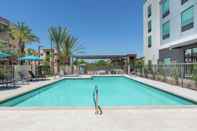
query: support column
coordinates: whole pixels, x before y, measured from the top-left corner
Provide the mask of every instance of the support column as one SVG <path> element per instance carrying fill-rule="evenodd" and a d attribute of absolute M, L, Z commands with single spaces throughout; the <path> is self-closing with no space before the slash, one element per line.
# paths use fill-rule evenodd
<path fill-rule="evenodd" d="M 130 63 L 130 57 L 128 55 L 127 60 L 127 74 L 130 74 L 130 68 L 131 70 Z"/>
<path fill-rule="evenodd" d="M 71 70 L 72 75 L 74 73 L 73 66 L 73 57 L 71 56 L 70 60 Z"/>

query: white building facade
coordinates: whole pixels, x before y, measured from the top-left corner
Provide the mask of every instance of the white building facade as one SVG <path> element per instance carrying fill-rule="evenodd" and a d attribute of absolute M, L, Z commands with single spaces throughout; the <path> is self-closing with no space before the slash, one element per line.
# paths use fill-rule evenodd
<path fill-rule="evenodd" d="M 161 12 L 160 16 L 161 20 L 161 45 L 159 50 L 160 61 L 162 61 L 165 63 L 192 63 L 197 62 L 197 0 L 162 0 L 160 4 L 161 6 Z"/>
<path fill-rule="evenodd" d="M 158 51 L 159 57 L 158 62 L 161 62 L 166 64 L 177 63 L 192 63 L 197 62 L 197 0 L 162 0 L 158 1 L 156 0 L 152 0 L 156 2 L 157 2 L 158 5 L 154 5 L 157 7 L 159 5 L 160 10 L 159 12 L 160 14 L 154 16 L 159 18 L 160 24 L 159 29 L 160 27 L 160 31 L 156 32 L 156 36 L 156 38 L 159 34 L 160 41 L 157 43 L 158 45 L 154 51 L 150 52 L 146 51 L 148 50 L 145 46 L 144 49 L 145 55 L 145 59 L 154 54 Z M 145 12 L 147 7 L 145 7 L 149 2 L 149 0 L 147 0 L 144 5 L 144 11 Z M 144 40 L 145 44 L 148 41 Z M 147 55 L 147 52 L 151 54 Z M 154 58 L 150 60 L 154 61 Z M 143 29 L 146 30 L 146 27 Z M 146 35 L 144 38 L 146 39 Z M 154 38 L 155 36 L 151 36 Z"/>
<path fill-rule="evenodd" d="M 148 63 L 157 64 L 157 63 L 159 59 L 159 50 L 158 50 L 160 46 L 160 34 L 157 32 L 160 32 L 160 9 L 159 2 L 156 0 L 145 0 L 144 7 L 144 49 L 145 63 L 148 64 Z"/>

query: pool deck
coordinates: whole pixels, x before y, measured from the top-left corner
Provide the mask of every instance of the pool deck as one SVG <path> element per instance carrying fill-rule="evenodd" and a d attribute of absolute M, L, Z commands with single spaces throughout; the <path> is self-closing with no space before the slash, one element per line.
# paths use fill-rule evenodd
<path fill-rule="evenodd" d="M 147 107 L 130 107 L 108 108 L 103 108 L 103 116 L 96 116 L 94 113 L 94 109 L 82 108 L 0 108 L 0 130 L 5 131 L 45 131 L 66 131 L 64 130 L 76 131 L 139 131 L 197 131 L 197 123 L 196 125 L 197 117 L 197 106 L 169 106 L 161 107 L 163 106 Z M 134 76 L 124 75 L 127 77 L 134 80 L 138 81 L 143 82 L 149 85 L 156 86 L 160 89 L 174 94 L 179 95 L 192 100 L 197 101 L 197 91 L 195 91 L 171 85 L 156 81 L 146 79 Z M 40 88 L 45 85 L 46 85 L 60 80 L 64 78 L 57 78 L 46 81 L 32 82 L 15 89 L 5 90 L 0 90 L 0 101 L 4 100 L 17 95 L 25 93 L 37 88 Z M 89 76 L 84 76 L 81 78 L 89 78 Z"/>
<path fill-rule="evenodd" d="M 93 110 L 87 109 L 80 109 L 76 110 L 63 109 L 27 110 L 20 110 L 14 109 L 0 110 L 0 129 L 3 131 L 197 131 L 197 125 L 196 123 L 197 119 L 197 109 L 192 108 L 184 109 L 150 109 L 142 108 L 140 109 L 130 109 L 104 110 L 104 114 L 101 116 L 96 116 Z"/>

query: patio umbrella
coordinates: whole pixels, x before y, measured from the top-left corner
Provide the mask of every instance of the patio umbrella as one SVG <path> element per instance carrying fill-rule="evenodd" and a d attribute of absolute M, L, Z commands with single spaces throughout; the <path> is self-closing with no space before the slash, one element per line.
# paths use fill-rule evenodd
<path fill-rule="evenodd" d="M 29 56 L 25 56 L 18 59 L 20 61 L 42 61 L 43 59 L 38 56 L 35 56 L 31 55 Z"/>
<path fill-rule="evenodd" d="M 0 59 L 9 57 L 10 55 L 1 51 L 0 52 Z"/>

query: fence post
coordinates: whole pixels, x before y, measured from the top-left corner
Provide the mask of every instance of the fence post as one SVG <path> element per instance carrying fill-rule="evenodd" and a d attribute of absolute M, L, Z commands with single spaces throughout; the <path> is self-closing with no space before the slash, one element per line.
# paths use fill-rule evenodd
<path fill-rule="evenodd" d="M 181 66 L 181 86 L 184 87 L 183 78 L 184 80 L 184 65 L 183 64 L 179 65 Z"/>

